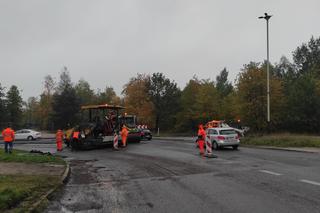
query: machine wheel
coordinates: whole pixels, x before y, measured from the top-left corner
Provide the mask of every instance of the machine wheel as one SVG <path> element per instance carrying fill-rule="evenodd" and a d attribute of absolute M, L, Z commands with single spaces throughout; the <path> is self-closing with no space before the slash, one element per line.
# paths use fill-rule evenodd
<path fill-rule="evenodd" d="M 219 148 L 218 144 L 216 143 L 218 142 L 213 142 L 213 144 L 212 145 L 214 150 L 218 150 Z"/>
<path fill-rule="evenodd" d="M 33 140 L 35 139 L 31 136 L 28 136 L 27 139 L 29 141 Z"/>
<path fill-rule="evenodd" d="M 71 147 L 71 150 L 76 150 L 80 149 L 80 142 L 76 139 L 71 139 L 69 143 Z"/>
<path fill-rule="evenodd" d="M 238 145 L 234 145 L 233 147 L 232 145 L 233 150 L 238 150 Z"/>

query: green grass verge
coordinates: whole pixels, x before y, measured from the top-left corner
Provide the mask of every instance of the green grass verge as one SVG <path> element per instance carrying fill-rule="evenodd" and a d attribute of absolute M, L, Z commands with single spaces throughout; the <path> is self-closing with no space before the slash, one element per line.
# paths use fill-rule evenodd
<path fill-rule="evenodd" d="M 39 200 L 41 196 L 45 194 L 51 189 L 61 184 L 58 176 L 34 175 L 0 175 L 0 212 L 12 212 L 16 213 L 29 212 L 30 207 Z"/>
<path fill-rule="evenodd" d="M 275 134 L 273 135 L 255 136 L 251 136 L 245 137 L 241 139 L 241 144 L 248 145 L 266 146 L 285 147 L 319 147 L 320 149 L 320 137 L 318 136 L 299 135 L 289 134 Z"/>
<path fill-rule="evenodd" d="M 0 162 L 14 162 L 33 163 L 45 163 L 56 164 L 65 165 L 65 163 L 60 157 L 51 155 L 43 155 L 35 153 L 30 153 L 25 151 L 13 150 L 13 152 L 12 154 L 8 154 L 3 151 L 3 149 L 1 149 L 0 152 Z"/>

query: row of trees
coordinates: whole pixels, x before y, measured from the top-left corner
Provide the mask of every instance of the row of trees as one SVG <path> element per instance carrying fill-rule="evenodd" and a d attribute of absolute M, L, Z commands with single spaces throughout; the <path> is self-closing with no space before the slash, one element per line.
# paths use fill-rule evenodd
<path fill-rule="evenodd" d="M 120 104 L 121 100 L 116 94 L 112 87 L 107 86 L 103 91 L 99 90 L 96 92 L 91 88 L 88 82 L 81 78 L 75 85 L 71 80 L 68 69 L 65 66 L 63 70 L 60 74 L 60 79 L 56 83 L 50 75 L 46 76 L 44 80 L 44 91 L 40 96 L 40 100 L 34 97 L 29 98 L 26 104 L 25 111 L 25 122 L 43 129 L 49 129 L 49 130 L 71 126 L 78 122 L 80 118 L 80 106 L 88 104 L 98 104 L 103 103 Z"/>
<path fill-rule="evenodd" d="M 6 92 L 4 87 L 0 85 L 0 127 L 6 125 L 5 121 L 10 121 L 10 122 L 15 124 L 19 123 L 22 118 L 23 112 L 22 108 L 23 102 L 18 87 L 14 85 L 10 87 L 10 89 Z"/>
<path fill-rule="evenodd" d="M 271 121 L 268 125 L 266 118 L 266 63 L 259 63 L 251 62 L 245 65 L 239 74 L 233 85 L 228 80 L 228 72 L 225 67 L 215 79 L 200 79 L 195 75 L 182 90 L 177 85 L 174 81 L 169 79 L 163 73 L 154 73 L 150 75 L 138 74 L 130 79 L 128 83 L 123 86 L 122 97 L 117 96 L 112 87 L 107 86 L 104 90 L 93 91 L 88 82 L 82 79 L 76 83 L 72 83 L 67 67 L 61 72 L 59 82 L 55 83 L 51 76 L 46 76 L 44 80 L 44 90 L 39 99 L 34 97 L 29 98 L 27 102 L 23 103 L 18 90 L 16 86 L 12 86 L 6 94 L 0 85 L 0 111 L 1 121 L 10 121 L 16 124 L 31 124 L 43 129 L 63 128 L 76 122 L 79 116 L 80 105 L 107 103 L 125 105 L 127 113 L 137 115 L 141 123 L 147 124 L 153 128 L 174 132 L 194 131 L 199 123 L 204 123 L 213 119 L 219 119 L 233 122 L 241 120 L 241 124 L 248 126 L 254 131 L 264 131 L 268 130 L 279 131 L 310 132 L 318 132 L 320 128 L 320 38 L 311 38 L 309 42 L 298 47 L 293 53 L 293 63 L 284 57 L 270 67 L 271 109 Z"/>

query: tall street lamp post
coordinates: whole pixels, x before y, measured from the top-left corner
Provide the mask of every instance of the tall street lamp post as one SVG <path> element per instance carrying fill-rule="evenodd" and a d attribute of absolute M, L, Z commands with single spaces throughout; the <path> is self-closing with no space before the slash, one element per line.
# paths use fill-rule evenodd
<path fill-rule="evenodd" d="M 269 20 L 271 17 L 271 15 L 269 15 L 266 13 L 265 12 L 264 16 L 260 16 L 259 19 L 265 19 L 267 24 L 267 122 L 270 123 L 270 82 L 269 65 Z"/>

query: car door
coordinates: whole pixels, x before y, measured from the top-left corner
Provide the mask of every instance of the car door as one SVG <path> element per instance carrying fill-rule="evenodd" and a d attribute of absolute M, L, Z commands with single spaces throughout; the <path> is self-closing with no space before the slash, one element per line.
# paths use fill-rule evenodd
<path fill-rule="evenodd" d="M 28 139 L 29 136 L 32 136 L 32 134 L 30 130 L 25 130 L 24 137 L 24 139 Z"/>
<path fill-rule="evenodd" d="M 212 130 L 212 134 L 210 138 L 212 142 L 217 140 L 218 133 L 217 130 L 213 129 Z"/>
<path fill-rule="evenodd" d="M 21 137 L 21 139 L 25 139 L 23 140 L 27 139 L 28 135 L 29 132 L 26 130 L 22 130 Z"/>
<path fill-rule="evenodd" d="M 22 139 L 19 137 L 21 137 L 20 133 L 21 135 L 21 130 L 19 130 L 15 132 L 14 135 L 15 139 L 17 140 Z"/>
<path fill-rule="evenodd" d="M 23 130 L 19 130 L 15 132 L 15 138 L 16 140 L 20 140 L 23 139 Z"/>

